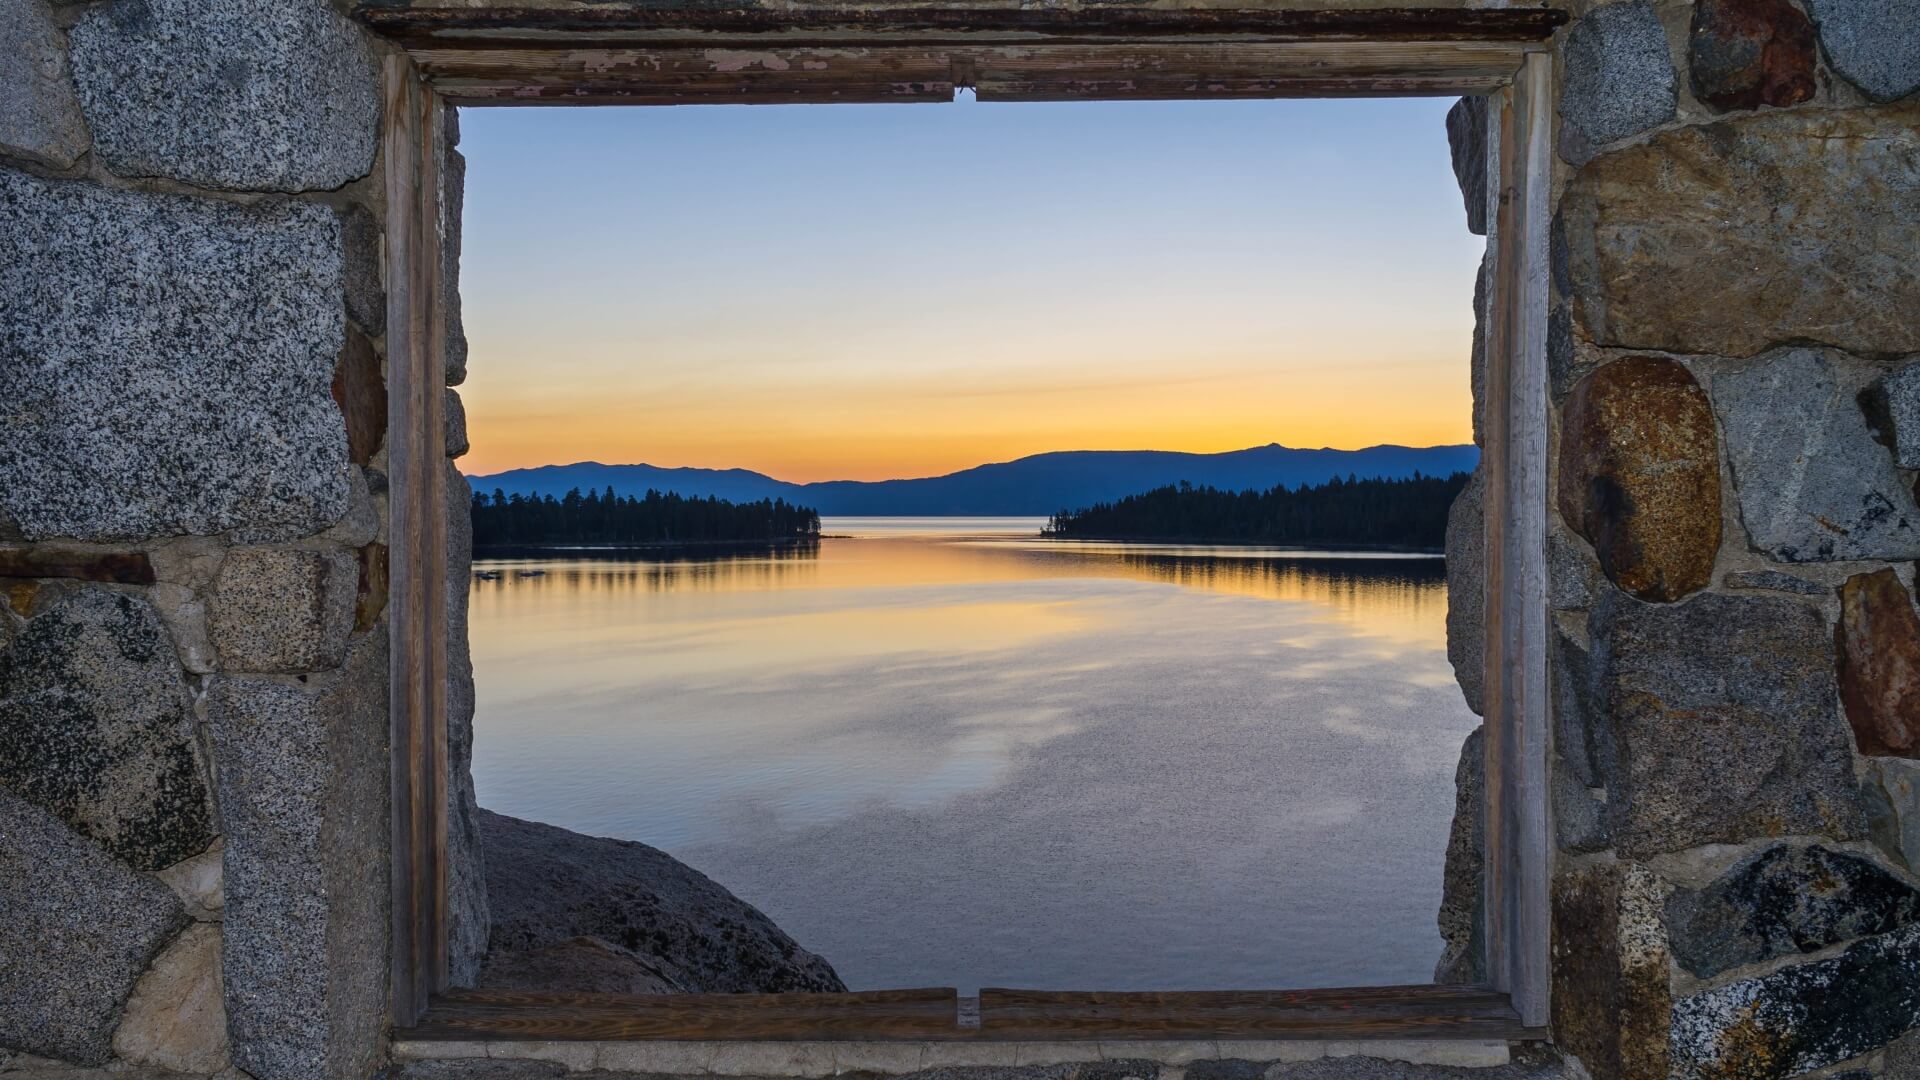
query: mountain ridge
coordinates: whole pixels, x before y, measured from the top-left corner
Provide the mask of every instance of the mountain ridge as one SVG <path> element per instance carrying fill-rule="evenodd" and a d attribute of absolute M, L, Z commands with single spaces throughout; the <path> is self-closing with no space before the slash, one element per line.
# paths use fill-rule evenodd
<path fill-rule="evenodd" d="M 983 516 L 1042 516 L 1183 481 L 1235 490 L 1269 489 L 1279 484 L 1321 483 L 1336 476 L 1403 478 L 1416 471 L 1441 476 L 1475 467 L 1479 449 L 1469 444 L 1414 447 L 1388 443 L 1354 450 L 1295 448 L 1272 444 L 1210 454 L 1154 450 L 1075 450 L 1051 451 L 934 476 L 873 481 L 833 480 L 794 483 L 742 468 L 659 467 L 643 463 L 612 465 L 592 461 L 530 467 L 468 477 L 476 491 L 561 496 L 574 487 L 640 495 L 650 488 L 693 496 L 715 496 L 733 501 L 781 498 L 814 508 L 824 515 Z"/>

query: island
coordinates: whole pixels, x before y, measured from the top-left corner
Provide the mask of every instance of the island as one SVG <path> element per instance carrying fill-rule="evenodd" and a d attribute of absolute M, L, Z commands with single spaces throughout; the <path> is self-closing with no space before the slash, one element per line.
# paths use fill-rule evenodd
<path fill-rule="evenodd" d="M 1051 517 L 1042 535 L 1057 539 L 1339 547 L 1405 551 L 1437 551 L 1443 548 L 1448 510 L 1471 476 L 1461 471 L 1442 477 L 1416 473 L 1403 479 L 1340 477 L 1321 484 L 1234 491 L 1182 482 L 1073 510 L 1062 510 Z"/>
<path fill-rule="evenodd" d="M 559 500 L 550 495 L 535 497 L 496 489 L 491 496 L 476 491 L 472 498 L 473 541 L 476 548 L 551 546 L 627 547 L 708 544 L 813 542 L 819 538 L 820 520 L 817 511 L 776 498 L 737 503 L 715 497 L 690 497 L 649 489 L 643 497 L 619 496 L 610 485 L 603 493 L 574 488 Z"/>

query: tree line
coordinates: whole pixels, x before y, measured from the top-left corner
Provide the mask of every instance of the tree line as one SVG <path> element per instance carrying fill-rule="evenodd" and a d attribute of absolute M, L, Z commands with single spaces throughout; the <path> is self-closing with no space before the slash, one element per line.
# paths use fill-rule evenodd
<path fill-rule="evenodd" d="M 476 546 L 563 544 L 636 544 L 775 541 L 818 537 L 820 525 L 818 512 L 776 498 L 738 504 L 714 497 L 699 498 L 649 489 L 643 497 L 618 496 L 610 485 L 603 494 L 572 489 L 559 500 L 550 495 L 534 497 L 496 489 L 491 496 L 476 492 L 472 498 L 473 539 Z"/>
<path fill-rule="evenodd" d="M 1443 478 L 1416 473 L 1405 479 L 1340 477 L 1322 484 L 1234 492 L 1183 482 L 1077 510 L 1064 510 L 1050 518 L 1044 534 L 1060 538 L 1323 545 L 1426 549 L 1443 548 L 1448 510 L 1470 477 L 1460 471 Z"/>

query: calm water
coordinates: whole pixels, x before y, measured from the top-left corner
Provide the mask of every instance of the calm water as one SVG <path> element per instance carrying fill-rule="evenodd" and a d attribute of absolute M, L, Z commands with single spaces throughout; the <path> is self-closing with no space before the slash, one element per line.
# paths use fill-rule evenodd
<path fill-rule="evenodd" d="M 817 550 L 619 560 L 482 560 L 502 577 L 473 582 L 472 637 L 479 694 L 475 772 L 482 804 L 502 812 L 657 845 L 717 879 L 831 961 L 853 988 L 931 985 L 1130 989 L 1244 988 L 1427 982 L 1441 946 L 1435 924 L 1458 745 L 1474 725 L 1444 659 L 1444 575 L 1440 559 L 1177 546 L 1056 543 L 1028 539 L 1041 523 L 1023 519 L 829 519 Z"/>

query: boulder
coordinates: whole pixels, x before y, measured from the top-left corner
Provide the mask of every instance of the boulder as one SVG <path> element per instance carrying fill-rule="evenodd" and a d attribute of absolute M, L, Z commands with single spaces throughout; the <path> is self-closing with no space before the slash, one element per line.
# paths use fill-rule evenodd
<path fill-rule="evenodd" d="M 1444 864 L 1443 897 L 1438 919 L 1444 947 L 1434 973 L 1435 984 L 1479 984 L 1486 980 L 1483 947 L 1485 845 L 1484 725 L 1472 731 L 1464 742 L 1456 769 L 1456 801 Z"/>
<path fill-rule="evenodd" d="M 258 1080 L 361 1080 L 372 1071 L 384 1048 L 389 929 L 388 635 L 378 631 L 356 640 L 337 672 L 295 680 L 268 676 L 226 676 L 215 679 L 208 695 L 208 720 L 215 749 L 220 807 L 227 829 L 224 865 L 223 980 L 232 1062 Z"/>
<path fill-rule="evenodd" d="M 1905 0 L 1806 0 L 1831 67 L 1875 101 L 1893 101 L 1920 90 L 1920 8 Z"/>
<path fill-rule="evenodd" d="M 1591 1076 L 1607 1078 L 1667 1077 L 1670 958 L 1659 917 L 1661 884 L 1647 869 L 1630 863 L 1605 863 L 1558 875 L 1552 889 L 1552 970 L 1551 1019 L 1556 1047 L 1581 1061 Z"/>
<path fill-rule="evenodd" d="M 90 8 L 70 32 L 75 79 L 98 157 L 118 176 L 161 177 L 208 189 L 291 192 L 334 189 L 370 173 L 378 138 L 381 84 L 374 58 L 360 30 L 321 0 L 117 0 Z"/>
<path fill-rule="evenodd" d="M 1920 352 L 1920 322 L 1907 314 L 1920 307 L 1920 276 L 1910 272 L 1910 252 L 1920 248 L 1920 101 L 1893 106 L 1765 112 L 1662 132 L 1644 143 L 1607 154 L 1576 174 L 1561 203 L 1576 319 L 1588 339 L 1601 346 L 1744 358 L 1783 342 L 1806 340 L 1876 357 Z"/>
<path fill-rule="evenodd" d="M 0 790 L 0 941 L 0 1048 L 87 1064 L 104 1064 L 112 1055 L 112 1036 L 122 1008 L 143 971 L 188 919 L 174 895 L 156 879 L 129 869 L 31 803 Z"/>
<path fill-rule="evenodd" d="M 1470 710 L 1484 716 L 1485 578 L 1483 483 L 1478 469 L 1450 507 L 1445 537 L 1445 562 L 1448 606 L 1446 620 L 1447 655 Z"/>
<path fill-rule="evenodd" d="M 1561 155 L 1576 166 L 1590 160 L 1600 148 L 1671 121 L 1676 115 L 1678 98 L 1676 78 L 1665 32 L 1650 0 L 1624 0 L 1598 7 L 1574 24 L 1566 36 L 1561 52 L 1564 75 L 1558 112 L 1563 120 L 1559 142 Z"/>
<path fill-rule="evenodd" d="M 474 984 L 485 989 L 524 990 L 562 990 L 584 992 L 632 994 L 669 994 L 686 992 L 635 953 L 594 937 L 576 937 L 538 948 L 498 954 L 487 961 Z"/>
<path fill-rule="evenodd" d="M 1696 976 L 1708 978 L 1748 964 L 1817 951 L 1861 937 L 1889 932 L 1920 921 L 1920 891 L 1880 865 L 1862 856 L 1817 845 L 1776 844 L 1738 862 L 1701 889 L 1676 888 L 1666 901 L 1665 922 L 1672 952 L 1677 961 Z"/>
<path fill-rule="evenodd" d="M 638 963 L 686 992 L 839 992 L 846 988 L 829 963 L 796 944 L 767 917 L 697 871 L 642 843 L 585 836 L 552 826 L 506 817 L 483 809 L 477 813 L 485 846 L 488 897 L 492 918 L 488 967 L 522 964 L 513 956 L 586 936 L 631 954 Z"/>
<path fill-rule="evenodd" d="M 1805 15 L 1788 0 L 1696 0 L 1689 31 L 1689 69 L 1694 97 L 1718 111 L 1790 106 L 1812 99 L 1818 83 L 1814 28 Z"/>
<path fill-rule="evenodd" d="M 209 603 L 211 638 L 225 670 L 232 672 L 304 672 L 338 666 L 353 627 L 359 568 L 352 552 L 262 547 L 233 548 L 222 563 Z"/>
<path fill-rule="evenodd" d="M 204 923 L 188 927 L 157 959 L 135 988 L 113 1037 L 113 1050 L 124 1062 L 210 1076 L 227 1068 L 226 1023 L 220 980 L 220 932 L 217 925 Z"/>
<path fill-rule="evenodd" d="M 1911 596 L 1892 568 L 1850 577 L 1841 589 L 1841 614 L 1838 633 L 1840 695 L 1861 754 L 1920 757 L 1920 617 L 1916 614 Z"/>
<path fill-rule="evenodd" d="M 1612 592 L 1595 606 L 1589 620 L 1592 649 L 1589 699 L 1599 778 L 1608 795 L 1609 824 L 1621 855 L 1635 858 L 1704 845 L 1794 834 L 1854 839 L 1865 830 L 1855 786 L 1852 748 L 1838 709 L 1832 631 L 1816 607 L 1783 596 L 1701 594 L 1679 604 L 1652 606 Z"/>
<path fill-rule="evenodd" d="M 206 199 L 111 189 L 80 181 L 48 181 L 0 169 L 0 398 L 9 404 L 0 426 L 0 516 L 11 517 L 27 539 L 123 540 L 235 531 L 250 539 L 291 539 L 314 534 L 338 520 L 348 508 L 346 439 L 328 388 L 344 341 L 339 223 L 324 206 L 287 202 L 242 205 Z"/>
<path fill-rule="evenodd" d="M 1920 1021 L 1920 925 L 1860 940 L 1830 958 L 1787 967 L 1679 999 L 1673 1006 L 1670 1044 L 1673 1075 L 1688 1077 L 1791 1077 L 1868 1054 L 1894 1041 Z"/>
<path fill-rule="evenodd" d="M 1470 95 L 1461 98 L 1451 107 L 1445 119 L 1452 167 L 1463 197 L 1469 232 L 1482 236 L 1487 235 L 1488 178 L 1487 173 L 1489 99 L 1484 95 Z"/>
<path fill-rule="evenodd" d="M 137 869 L 158 870 L 203 851 L 215 837 L 205 773 L 194 735 L 190 698 L 173 644 L 158 613 L 143 598 L 86 587 L 65 593 L 30 620 L 0 656 L 0 785 L 52 812 Z"/>
<path fill-rule="evenodd" d="M 71 168 L 88 147 L 88 134 L 72 85 L 65 46 L 48 0 L 0 0 L 0 67 L 9 73 L 0 83 L 0 150 L 58 169 Z"/>
<path fill-rule="evenodd" d="M 1743 368 L 1714 375 L 1711 384 L 1744 525 L 1752 545 L 1782 563 L 1866 559 L 1896 560 L 1920 558 L 1920 510 L 1910 484 L 1899 474 L 1888 451 L 1873 438 L 1859 401 L 1868 376 L 1861 367 L 1833 350 L 1792 347 L 1765 353 Z"/>
<path fill-rule="evenodd" d="M 1686 366 L 1662 357 L 1632 357 L 1604 365 L 1575 384 L 1562 409 L 1557 502 L 1562 519 L 1593 546 L 1603 572 L 1617 587 L 1643 600 L 1671 602 L 1709 585 L 1721 537 L 1719 451 L 1713 411 L 1705 393 Z"/>

